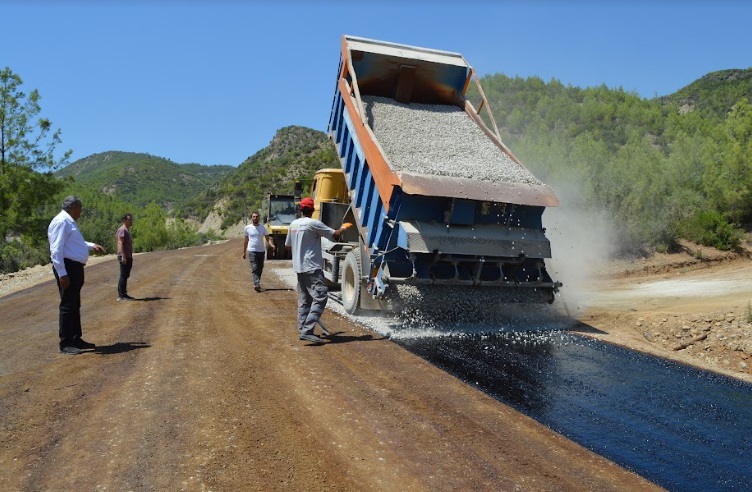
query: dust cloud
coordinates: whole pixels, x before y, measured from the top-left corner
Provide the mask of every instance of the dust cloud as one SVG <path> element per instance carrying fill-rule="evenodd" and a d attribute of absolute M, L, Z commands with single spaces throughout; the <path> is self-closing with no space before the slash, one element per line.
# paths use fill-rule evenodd
<path fill-rule="evenodd" d="M 595 295 L 593 280 L 598 267 L 607 260 L 616 249 L 613 245 L 611 228 L 606 216 L 588 211 L 581 202 L 582 193 L 574 186 L 553 186 L 562 201 L 559 207 L 547 208 L 543 216 L 543 224 L 552 247 L 552 258 L 546 261 L 547 270 L 552 279 L 564 283 L 552 305 L 538 303 L 533 310 L 528 303 L 499 302 L 498 291 L 484 292 L 480 289 L 469 288 L 457 289 L 450 286 L 431 286 L 429 298 L 419 287 L 394 285 L 391 289 L 397 293 L 397 309 L 367 312 L 356 315 L 348 314 L 341 306 L 340 293 L 335 290 L 330 295 L 335 302 L 329 303 L 328 308 L 365 326 L 383 336 L 403 339 L 473 333 L 565 330 Z M 294 288 L 295 278 L 284 271 L 276 270 L 277 275 Z"/>
<path fill-rule="evenodd" d="M 552 259 L 547 261 L 547 269 L 552 278 L 563 283 L 554 304 L 571 316 L 575 316 L 586 307 L 594 292 L 594 276 L 599 266 L 606 262 L 616 249 L 613 240 L 614 235 L 606 214 L 588 210 L 581 201 L 582 193 L 576 185 L 560 185 L 552 185 L 559 196 L 561 203 L 559 207 L 547 208 L 543 216 L 543 224 L 552 247 Z"/>

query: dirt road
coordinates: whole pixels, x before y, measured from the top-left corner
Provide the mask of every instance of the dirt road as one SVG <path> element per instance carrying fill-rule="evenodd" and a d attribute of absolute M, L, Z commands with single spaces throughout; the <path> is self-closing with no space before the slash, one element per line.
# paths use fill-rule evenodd
<path fill-rule="evenodd" d="M 295 295 L 270 272 L 264 275 L 266 291 L 259 294 L 250 289 L 250 271 L 241 257 L 242 241 L 235 240 L 217 245 L 137 256 L 129 288 L 138 301 L 116 302 L 116 265 L 109 261 L 87 266 L 83 300 L 84 338 L 97 344 L 97 349 L 75 357 L 57 352 L 57 292 L 52 280 L 0 297 L 3 343 L 0 347 L 0 481 L 5 491 L 140 490 L 443 491 L 470 490 L 657 490 L 654 485 L 590 452 L 450 376 L 390 342 L 333 313 L 324 315 L 335 337 L 323 347 L 298 341 L 295 330 Z"/>

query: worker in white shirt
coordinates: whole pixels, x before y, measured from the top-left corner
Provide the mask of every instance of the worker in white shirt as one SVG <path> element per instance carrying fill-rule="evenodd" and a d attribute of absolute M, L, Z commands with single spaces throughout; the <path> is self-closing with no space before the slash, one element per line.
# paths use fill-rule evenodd
<path fill-rule="evenodd" d="M 251 215 L 251 223 L 244 227 L 244 233 L 243 259 L 249 258 L 254 285 L 255 292 L 262 292 L 260 282 L 263 271 L 267 243 L 272 250 L 277 249 L 273 240 L 269 235 L 268 231 L 264 225 L 260 223 L 260 215 L 258 211 L 254 211 Z"/>
<path fill-rule="evenodd" d="M 50 223 L 48 229 L 48 235 L 53 272 L 56 278 L 60 294 L 59 317 L 59 325 L 60 351 L 65 354 L 75 355 L 81 353 L 81 349 L 95 349 L 95 344 L 87 342 L 81 338 L 82 334 L 80 314 L 80 292 L 84 282 L 84 266 L 88 260 L 90 249 L 105 254 L 105 250 L 101 245 L 85 241 L 78 227 L 77 221 L 82 211 L 82 201 L 77 197 L 72 195 L 63 199 L 62 210 Z"/>

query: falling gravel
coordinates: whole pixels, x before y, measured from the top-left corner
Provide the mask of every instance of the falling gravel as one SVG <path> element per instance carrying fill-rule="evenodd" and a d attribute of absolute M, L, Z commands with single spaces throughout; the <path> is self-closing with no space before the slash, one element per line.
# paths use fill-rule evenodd
<path fill-rule="evenodd" d="M 472 179 L 484 181 L 538 185 L 543 184 L 523 166 L 517 163 L 491 140 L 464 110 L 452 105 L 404 104 L 388 98 L 372 96 L 362 96 L 367 120 L 393 169 L 399 172 Z"/>
<path fill-rule="evenodd" d="M 525 340 L 537 340 L 537 332 L 547 336 L 572 327 L 572 320 L 553 306 L 546 304 L 537 304 L 533 307 L 525 302 L 512 302 L 508 299 L 501 299 L 506 295 L 495 289 L 455 288 L 440 285 L 432 286 L 395 285 L 390 288 L 384 311 L 361 310 L 357 315 L 347 313 L 341 303 L 341 292 L 335 289 L 330 291 L 328 309 L 348 318 L 381 335 L 397 340 L 493 332 L 526 333 Z M 297 278 L 291 269 L 279 268 L 272 270 L 277 277 L 291 288 L 296 289 Z"/>

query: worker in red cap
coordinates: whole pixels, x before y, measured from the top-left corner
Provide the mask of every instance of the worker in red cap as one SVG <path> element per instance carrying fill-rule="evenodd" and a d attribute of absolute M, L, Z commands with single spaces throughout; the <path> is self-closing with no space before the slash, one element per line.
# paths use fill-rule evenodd
<path fill-rule="evenodd" d="M 320 221 L 312 218 L 314 210 L 314 201 L 310 198 L 302 198 L 300 207 L 303 217 L 294 220 L 290 225 L 286 241 L 286 247 L 292 250 L 293 271 L 297 274 L 298 286 L 298 319 L 297 326 L 299 334 L 299 339 L 317 343 L 321 343 L 325 341 L 314 334 L 314 329 L 325 308 L 328 298 L 328 289 L 326 285 L 322 269 L 323 262 L 321 244 L 321 236 L 336 241 L 351 224 L 345 224 L 336 231 Z"/>

